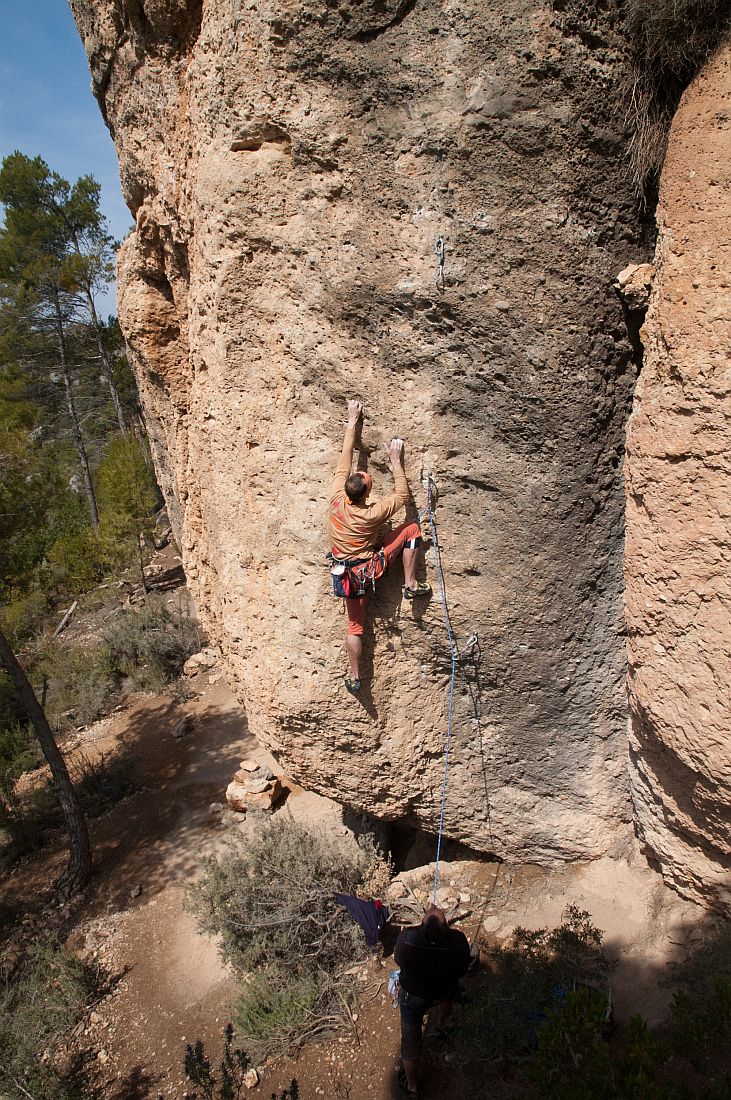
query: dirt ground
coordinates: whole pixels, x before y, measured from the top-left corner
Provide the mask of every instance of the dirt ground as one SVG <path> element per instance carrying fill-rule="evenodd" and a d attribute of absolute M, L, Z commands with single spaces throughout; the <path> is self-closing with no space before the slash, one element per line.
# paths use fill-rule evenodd
<path fill-rule="evenodd" d="M 255 757 L 280 770 L 248 733 L 244 714 L 217 669 L 208 669 L 190 679 L 191 697 L 183 703 L 166 697 L 134 696 L 116 713 L 75 736 L 75 749 L 91 757 L 118 752 L 135 760 L 136 792 L 92 824 L 96 869 L 82 909 L 73 916 L 69 943 L 85 958 L 116 977 L 106 997 L 95 1006 L 76 1037 L 104 1097 L 110 1100 L 182 1099 L 186 1088 L 182 1065 L 186 1043 L 202 1038 L 215 1058 L 237 987 L 219 959 L 215 942 L 198 934 L 194 920 L 183 909 L 185 889 L 223 840 L 209 805 L 220 801 L 241 759 Z M 703 931 L 703 912 L 669 892 L 636 852 L 626 862 L 607 860 L 553 870 L 478 862 L 444 863 L 440 880 L 445 887 L 470 899 L 462 926 L 471 940 L 478 932 L 483 942 L 505 939 L 517 923 L 531 928 L 557 924 L 569 902 L 589 911 L 606 934 L 607 948 L 620 959 L 614 985 L 615 1013 L 621 1020 L 637 1010 L 653 1021 L 662 1019 L 670 993 L 659 983 L 668 960 L 682 957 Z M 286 1059 L 261 1071 L 261 1083 L 250 1095 L 269 1098 L 297 1078 L 300 1100 L 323 1096 L 337 1100 L 388 1100 L 399 1095 L 395 1082 L 399 1040 L 398 1012 L 391 1007 L 386 982 L 394 961 L 374 956 L 367 965 L 364 996 L 348 1033 L 306 1049 L 297 1060 Z M 66 857 L 61 843 L 2 880 L 2 905 L 6 915 L 35 920 Z M 344 829 L 340 808 L 329 800 L 293 789 L 282 812 L 327 828 Z M 426 1098 L 469 1096 L 447 1051 L 428 1055 Z M 428 888 L 431 869 L 423 868 L 424 890 Z"/>

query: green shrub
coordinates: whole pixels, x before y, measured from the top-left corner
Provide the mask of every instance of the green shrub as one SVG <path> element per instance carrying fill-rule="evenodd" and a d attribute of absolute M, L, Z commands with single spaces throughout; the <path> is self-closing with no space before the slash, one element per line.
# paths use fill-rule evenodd
<path fill-rule="evenodd" d="M 27 725 L 18 722 L 8 727 L 0 728 L 0 770 L 15 780 L 26 771 L 30 770 L 40 765 L 43 759 L 39 744 L 33 733 L 32 729 Z"/>
<path fill-rule="evenodd" d="M 0 610 L 0 627 L 13 648 L 17 649 L 25 642 L 41 632 L 48 614 L 48 599 L 46 593 L 37 588 L 28 592 L 17 594 L 11 593 L 9 598 Z"/>
<path fill-rule="evenodd" d="M 57 728 L 90 724 L 108 711 L 124 677 L 134 690 L 159 691 L 179 675 L 188 656 L 199 648 L 198 630 L 192 619 L 177 608 L 166 604 L 164 597 L 151 597 L 139 611 L 124 610 L 105 627 L 103 642 L 86 645 L 70 643 L 61 639 L 49 643 L 42 652 L 34 670 L 36 676 L 44 676 L 50 681 L 46 711 L 51 722 Z"/>
<path fill-rule="evenodd" d="M 317 1030 L 322 1014 L 322 1005 L 333 993 L 334 978 L 327 982 L 325 975 L 292 974 L 289 969 L 269 967 L 265 970 L 255 971 L 246 982 L 242 994 L 234 1004 L 232 1017 L 250 1053 L 257 1063 L 273 1053 L 286 1050 L 307 1037 L 311 1030 Z"/>
<path fill-rule="evenodd" d="M 190 903 L 204 931 L 221 936 L 222 957 L 242 974 L 275 964 L 332 970 L 356 952 L 364 936 L 344 910 L 332 898 L 336 892 L 353 893 L 367 873 L 370 860 L 363 851 L 354 852 L 327 836 L 312 832 L 281 816 L 265 823 L 245 836 L 232 832 L 228 851 L 211 866 L 190 894 Z"/>
<path fill-rule="evenodd" d="M 0 728 L 10 727 L 26 718 L 22 707 L 18 699 L 17 693 L 5 669 L 0 667 Z"/>
<path fill-rule="evenodd" d="M 161 500 L 151 461 L 142 444 L 132 434 L 115 437 L 109 445 L 106 456 L 101 463 L 98 472 L 98 493 L 101 512 L 129 518 L 129 525 L 135 534 L 154 524 L 154 512 L 160 506 Z"/>
<path fill-rule="evenodd" d="M 250 1065 L 248 1057 L 242 1050 L 232 1048 L 233 1028 L 229 1023 L 224 1032 L 224 1047 L 218 1073 L 215 1072 L 205 1053 L 204 1045 L 200 1039 L 187 1047 L 184 1064 L 185 1075 L 195 1088 L 195 1092 L 186 1092 L 184 1100 L 237 1100 L 246 1095 L 244 1076 Z"/>
<path fill-rule="evenodd" d="M 48 559 L 55 583 L 65 592 L 76 594 L 90 589 L 102 579 L 110 566 L 109 557 L 103 545 L 90 526 L 80 531 L 61 535 L 54 543 L 48 553 Z"/>
<path fill-rule="evenodd" d="M 336 1025 L 345 1005 L 354 995 L 354 977 L 345 973 L 367 951 L 362 931 L 334 899 L 335 892 L 353 894 L 379 860 L 370 841 L 355 850 L 331 836 L 312 832 L 285 818 L 275 818 L 256 827 L 245 836 L 232 832 L 229 849 L 218 858 L 189 893 L 188 908 L 195 913 L 202 931 L 220 936 L 221 955 L 246 981 L 234 1014 L 246 1049 L 256 1061 L 291 1048 L 309 1035 Z"/>
<path fill-rule="evenodd" d="M 16 790 L 16 782 L 24 772 L 38 766 L 43 760 L 40 746 L 28 726 L 17 723 L 11 726 L 0 729 L 0 825 L 7 835 L 10 843 L 6 855 L 10 862 L 37 846 L 39 837 L 28 809 L 28 799 L 21 799 Z"/>
<path fill-rule="evenodd" d="M 133 435 L 119 436 L 112 441 L 98 471 L 100 514 L 99 536 L 109 559 L 116 568 L 138 561 L 142 570 L 146 554 L 141 551 L 140 538 L 147 539 L 155 526 L 155 512 L 161 502 L 161 495 L 157 486 L 151 462 L 142 445 Z"/>
<path fill-rule="evenodd" d="M 543 1100 L 727 1100 L 731 1100 L 731 1078 L 728 1073 L 731 1032 L 731 937 L 725 925 L 682 964 L 671 968 L 667 979 L 680 987 L 675 992 L 670 1023 L 653 1034 L 640 1016 L 633 1017 L 627 1026 L 610 1035 L 606 1018 L 606 998 L 595 989 L 580 987 L 549 1008 L 539 1032 L 537 1050 L 531 1059 L 525 1079 L 532 1095 Z"/>
<path fill-rule="evenodd" d="M 105 628 L 104 635 L 110 653 L 112 664 L 119 674 L 128 678 L 133 688 L 144 691 L 160 691 L 170 682 L 179 676 L 186 659 L 200 647 L 197 626 L 189 616 L 160 596 L 148 598 L 139 611 L 126 610 L 120 614 Z"/>
<path fill-rule="evenodd" d="M 465 1058 L 477 1062 L 494 1062 L 506 1059 L 525 1058 L 536 1045 L 538 1033 L 548 1010 L 558 996 L 564 996 L 579 983 L 594 983 L 603 995 L 606 1009 L 609 975 L 613 966 L 600 949 L 602 934 L 591 922 L 589 914 L 570 905 L 564 913 L 563 924 L 553 929 L 529 930 L 516 927 L 511 943 L 491 949 L 488 955 L 492 969 L 473 990 L 470 998 L 452 1020 L 450 1026 L 457 1047 Z"/>
<path fill-rule="evenodd" d="M 98 535 L 100 547 L 109 572 L 118 574 L 128 567 L 139 566 L 140 549 L 139 544 L 139 531 L 130 528 L 129 517 L 108 512 L 101 515 Z M 144 556 L 144 564 L 147 564 L 148 552 Z"/>
<path fill-rule="evenodd" d="M 117 686 L 117 677 L 109 647 L 103 644 L 85 646 L 68 644 L 59 641 L 50 644 L 43 653 L 38 668 L 48 679 L 50 684 L 46 710 L 49 720 L 58 728 L 91 724 L 108 709 Z"/>
<path fill-rule="evenodd" d="M 675 986 L 669 1042 L 673 1053 L 687 1058 L 696 1072 L 708 1076 L 720 1071 L 718 1052 L 731 1050 L 731 931 L 727 923 L 712 934 L 681 964 L 676 965 L 671 969 L 670 980 Z"/>
<path fill-rule="evenodd" d="M 91 984 L 82 965 L 61 951 L 41 946 L 34 946 L 19 976 L 15 981 L 0 988 L 0 1082 L 3 1094 L 15 1100 L 26 1100 L 29 1095 L 35 1100 L 59 1100 L 71 1096 L 71 1090 L 54 1067 L 54 1057 L 59 1045 L 79 1018 L 91 991 Z"/>
<path fill-rule="evenodd" d="M 529 1076 L 535 1087 L 535 1097 L 547 1100 L 687 1100 L 691 1097 L 689 1091 L 657 1076 L 663 1057 L 662 1048 L 639 1015 L 631 1019 L 625 1039 L 608 1043 L 605 1014 L 607 1001 L 592 989 L 581 989 L 568 995 L 562 1007 L 548 1010 L 546 1021 L 540 1031 L 538 1049 L 531 1066 Z"/>

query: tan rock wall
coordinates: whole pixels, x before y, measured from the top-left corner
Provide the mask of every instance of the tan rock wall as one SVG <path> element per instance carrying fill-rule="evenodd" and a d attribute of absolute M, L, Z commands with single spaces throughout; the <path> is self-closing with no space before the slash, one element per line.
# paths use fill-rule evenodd
<path fill-rule="evenodd" d="M 628 433 L 626 469 L 627 485 L 626 595 L 628 635 L 632 791 L 641 838 L 669 881 L 685 894 L 731 901 L 731 754 L 728 747 L 731 718 L 731 300 L 731 48 L 720 51 L 685 94 L 673 124 L 660 192 L 655 283 L 642 338 L 646 349 Z"/>
<path fill-rule="evenodd" d="M 447 832 L 475 848 L 542 861 L 594 857 L 621 846 L 629 828 L 621 572 L 623 494 L 620 463 L 635 371 L 611 277 L 631 260 L 648 258 L 626 176 L 617 89 L 621 62 L 612 6 L 593 16 L 579 3 L 381 0 L 332 6 L 322 1 L 71 0 L 101 103 L 119 150 L 122 179 L 137 226 L 120 260 L 120 319 L 132 349 L 160 471 L 201 615 L 222 650 L 253 729 L 299 783 L 372 813 L 434 830 L 437 821 L 450 657 L 438 600 L 422 610 L 400 605 L 399 574 L 387 578 L 372 603 L 366 651 L 367 685 L 360 701 L 343 692 L 344 620 L 324 570 L 326 485 L 340 446 L 346 397 L 361 396 L 368 408 L 360 459 L 372 469 L 377 492 L 389 487 L 380 444 L 396 432 L 406 438 L 408 468 L 419 506 L 426 500 L 419 472 L 433 470 L 439 486 L 438 522 L 453 622 L 461 646 L 475 632 L 480 644 L 459 671 Z M 446 236 L 446 288 L 435 285 L 435 241 Z"/>

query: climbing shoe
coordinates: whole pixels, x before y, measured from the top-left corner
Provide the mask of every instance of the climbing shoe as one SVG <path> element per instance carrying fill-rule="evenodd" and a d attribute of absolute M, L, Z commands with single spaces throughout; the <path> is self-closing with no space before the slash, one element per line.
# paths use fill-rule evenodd
<path fill-rule="evenodd" d="M 420 582 L 419 580 L 414 588 L 404 587 L 403 592 L 403 598 L 406 600 L 412 600 L 418 597 L 425 597 L 431 595 L 432 591 L 431 585 L 426 582 Z"/>
<path fill-rule="evenodd" d="M 346 677 L 344 679 L 344 685 L 349 692 L 353 694 L 358 694 L 361 689 L 361 683 L 359 679 L 354 679 Z"/>

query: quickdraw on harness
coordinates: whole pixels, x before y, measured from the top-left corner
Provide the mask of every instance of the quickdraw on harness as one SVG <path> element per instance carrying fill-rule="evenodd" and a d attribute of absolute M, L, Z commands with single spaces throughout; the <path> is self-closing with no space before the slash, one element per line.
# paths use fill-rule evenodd
<path fill-rule="evenodd" d="M 330 571 L 333 588 L 333 595 L 338 598 L 349 599 L 359 598 L 365 596 L 369 583 L 374 591 L 378 567 L 382 570 L 385 564 L 383 551 L 375 551 L 366 558 L 352 559 L 339 558 L 332 552 L 327 553 L 327 557 L 331 564 Z"/>

